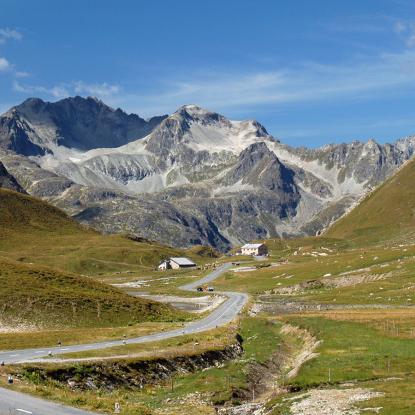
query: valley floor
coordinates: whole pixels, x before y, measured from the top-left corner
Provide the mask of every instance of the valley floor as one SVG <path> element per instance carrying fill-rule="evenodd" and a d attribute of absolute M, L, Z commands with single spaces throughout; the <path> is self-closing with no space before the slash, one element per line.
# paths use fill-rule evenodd
<path fill-rule="evenodd" d="M 207 414 L 304 415 L 413 414 L 415 386 L 415 318 L 413 272 L 415 268 L 415 245 L 411 243 L 365 248 L 348 247 L 337 241 L 320 239 L 291 241 L 283 245 L 276 241 L 267 259 L 260 261 L 234 258 L 241 265 L 233 265 L 212 284 L 218 290 L 248 291 L 251 295 L 251 302 L 239 320 L 223 328 L 214 328 L 210 331 L 146 344 L 121 346 L 117 349 L 98 352 L 85 352 L 63 356 L 67 362 L 54 361 L 23 364 L 12 368 L 17 380 L 14 388 L 103 414 L 112 411 L 115 402 L 121 403 L 123 414 Z M 153 291 L 164 296 L 159 273 L 151 278 L 146 277 L 146 287 L 136 283 L 135 291 L 149 294 Z M 183 283 L 198 280 L 185 277 L 168 280 L 169 290 L 176 292 Z M 139 280 L 137 274 L 123 277 L 122 283 L 127 284 Z M 0 370 L 3 386 L 11 367 Z M 154 373 L 150 367 L 164 368 Z"/>

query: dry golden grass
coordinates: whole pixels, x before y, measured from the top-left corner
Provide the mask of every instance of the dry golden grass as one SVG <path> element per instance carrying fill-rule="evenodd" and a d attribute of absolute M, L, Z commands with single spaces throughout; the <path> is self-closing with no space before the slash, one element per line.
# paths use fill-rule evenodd
<path fill-rule="evenodd" d="M 384 334 L 388 336 L 403 338 L 415 338 L 415 308 L 410 308 L 388 309 L 348 309 L 324 311 L 308 311 L 290 314 L 293 317 L 318 317 L 338 321 L 347 321 L 365 324 L 368 327 L 374 328 L 380 331 Z"/>

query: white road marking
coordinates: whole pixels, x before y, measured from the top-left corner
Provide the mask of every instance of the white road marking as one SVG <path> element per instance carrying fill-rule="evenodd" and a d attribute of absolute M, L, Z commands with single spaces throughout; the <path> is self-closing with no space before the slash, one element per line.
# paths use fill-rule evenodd
<path fill-rule="evenodd" d="M 22 409 L 16 408 L 16 410 L 21 412 L 29 414 L 34 414 L 30 411 L 29 411 Z"/>
<path fill-rule="evenodd" d="M 14 355 L 10 355 L 10 357 L 16 357 L 20 355 L 18 354 L 12 354 Z"/>

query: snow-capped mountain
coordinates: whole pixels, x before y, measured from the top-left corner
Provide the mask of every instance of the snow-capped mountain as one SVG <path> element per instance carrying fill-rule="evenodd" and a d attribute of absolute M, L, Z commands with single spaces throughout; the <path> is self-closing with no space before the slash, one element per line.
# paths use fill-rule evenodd
<path fill-rule="evenodd" d="M 101 148 L 83 152 L 69 149 L 65 146 L 49 147 L 53 151 L 38 159 L 43 168 L 65 176 L 78 183 L 88 186 L 107 186 L 132 193 L 155 192 L 170 187 L 190 183 L 195 172 L 203 172 L 210 167 L 227 163 L 251 144 L 257 142 L 259 138 L 272 140 L 264 128 L 254 121 L 232 122 L 217 114 L 209 112 L 195 106 L 185 106 L 166 119 L 151 133 L 142 139 L 135 140 L 119 148 Z"/>
<path fill-rule="evenodd" d="M 0 160 L 29 193 L 45 198 L 68 211 L 80 220 L 107 232 L 127 232 L 181 246 L 198 243 L 209 244 L 223 250 L 247 240 L 269 237 L 316 233 L 345 212 L 369 190 L 384 180 L 413 155 L 415 138 L 408 137 L 393 144 L 380 145 L 373 140 L 326 146 L 317 149 L 293 148 L 283 144 L 268 134 L 265 128 L 256 121 L 233 121 L 194 105 L 185 105 L 169 117 L 156 117 L 148 121 L 136 116 L 112 109 L 96 99 L 76 97 L 50 104 L 34 98 L 0 116 Z"/>

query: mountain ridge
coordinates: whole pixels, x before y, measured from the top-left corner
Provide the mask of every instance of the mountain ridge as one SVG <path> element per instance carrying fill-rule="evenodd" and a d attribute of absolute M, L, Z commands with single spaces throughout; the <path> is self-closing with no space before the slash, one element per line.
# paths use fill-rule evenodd
<path fill-rule="evenodd" d="M 44 155 L 51 152 L 58 146 L 78 149 L 84 151 L 99 147 L 114 147 L 122 145 L 146 135 L 167 116 L 153 117 L 147 121 L 135 114 L 127 114 L 119 108 L 115 110 L 96 98 L 75 96 L 63 99 L 53 103 L 46 102 L 38 98 L 28 98 L 23 103 L 12 108 L 0 117 L 0 147 L 28 156 Z M 76 118 L 76 123 L 71 122 Z"/>
<path fill-rule="evenodd" d="M 127 140 L 125 135 L 121 138 L 126 142 L 119 146 L 89 148 L 85 150 L 70 147 L 70 143 L 83 138 L 50 137 L 47 151 L 29 156 L 23 151 L 2 150 L 0 160 L 28 193 L 44 198 L 73 215 L 80 221 L 105 232 L 125 232 L 183 247 L 195 244 L 209 245 L 224 251 L 243 242 L 258 238 L 295 236 L 320 232 L 347 211 L 370 190 L 380 184 L 414 154 L 415 137 L 407 137 L 390 144 L 379 144 L 373 140 L 343 144 L 329 144 L 316 149 L 290 147 L 271 136 L 261 124 L 254 120 L 232 121 L 219 114 L 194 105 L 184 105 L 170 116 L 157 118 L 157 124 L 145 136 Z M 93 99 L 76 97 L 68 100 L 83 102 L 77 110 L 84 113 L 83 106 L 106 106 Z M 8 136 L 0 128 L 0 143 L 7 143 Z M 118 126 L 112 134 L 108 128 L 107 137 L 117 136 Z M 97 142 L 96 137 L 91 137 L 86 148 Z M 30 139 L 31 130 L 27 129 L 23 133 Z M 72 130 L 82 129 L 83 121 Z M 88 109 L 86 115 L 94 114 L 94 109 Z M 49 123 L 42 131 L 51 131 Z M 117 112 L 107 107 L 103 111 Z"/>

